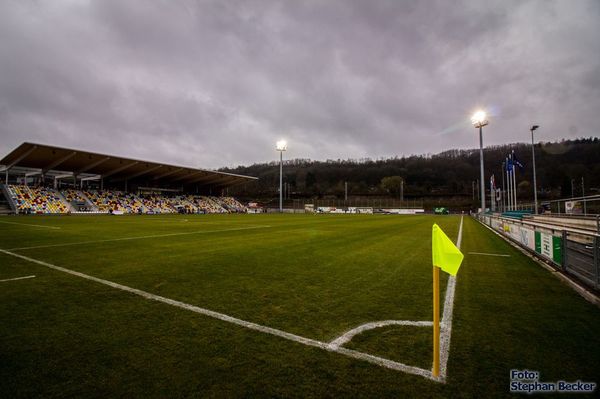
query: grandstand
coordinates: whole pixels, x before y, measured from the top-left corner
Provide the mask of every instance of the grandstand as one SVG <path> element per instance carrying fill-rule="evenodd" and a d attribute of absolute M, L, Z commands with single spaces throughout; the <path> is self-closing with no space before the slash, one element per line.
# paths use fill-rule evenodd
<path fill-rule="evenodd" d="M 247 208 L 234 198 L 226 196 L 228 187 L 257 179 L 253 177 L 132 159 L 111 155 L 94 153 L 86 151 L 32 143 L 23 143 L 0 160 L 0 170 L 3 182 L 0 192 L 0 199 L 10 207 L 13 213 L 22 214 L 105 213 L 151 214 L 174 213 L 233 213 L 246 212 Z"/>

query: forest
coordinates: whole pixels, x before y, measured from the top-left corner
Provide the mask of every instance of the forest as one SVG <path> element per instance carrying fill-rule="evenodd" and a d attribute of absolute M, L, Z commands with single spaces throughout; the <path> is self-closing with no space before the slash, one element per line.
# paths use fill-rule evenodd
<path fill-rule="evenodd" d="M 444 198 L 459 197 L 470 199 L 476 198 L 480 168 L 479 149 L 452 149 L 433 155 L 414 155 L 381 159 L 314 160 L 304 159 L 284 160 L 283 167 L 284 195 L 289 199 L 332 198 L 343 199 L 347 184 L 348 197 L 429 198 Z M 600 139 L 596 137 L 535 144 L 536 172 L 539 199 L 552 199 L 600 193 Z M 503 162 L 510 153 L 514 153 L 522 167 L 516 167 L 519 198 L 524 199 L 533 198 L 532 144 L 515 143 L 484 148 L 486 190 L 489 190 L 489 178 L 493 174 L 498 188 L 502 188 Z M 279 161 L 222 169 L 220 171 L 256 176 L 259 180 L 228 189 L 230 194 L 249 200 L 267 200 L 278 196 L 279 180 Z"/>

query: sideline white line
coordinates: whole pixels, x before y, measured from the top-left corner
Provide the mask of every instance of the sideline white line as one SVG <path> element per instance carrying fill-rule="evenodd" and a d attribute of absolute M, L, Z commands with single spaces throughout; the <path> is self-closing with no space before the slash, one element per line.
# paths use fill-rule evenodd
<path fill-rule="evenodd" d="M 53 229 L 61 229 L 61 227 L 49 226 L 32 224 L 13 222 L 4 221 L 0 221 L 0 223 L 16 225 L 32 227 L 44 228 Z"/>
<path fill-rule="evenodd" d="M 447 364 L 449 356 L 453 309 L 456 283 L 456 278 L 449 275 L 445 298 L 443 315 L 440 327 L 441 331 L 440 341 L 441 341 L 440 350 L 441 354 L 440 358 L 440 377 L 434 378 L 431 371 L 411 366 L 406 367 L 412 367 L 411 373 L 423 376 L 434 381 L 445 383 L 447 372 Z M 381 327 L 389 325 L 416 326 L 422 327 L 433 326 L 433 321 L 388 320 L 368 323 L 359 326 L 343 334 L 329 343 L 329 348 L 338 351 L 344 349 L 342 346 L 350 341 L 354 336 L 367 330 Z M 461 218 L 456 245 L 460 249 L 462 241 L 463 215 Z"/>
<path fill-rule="evenodd" d="M 305 345 L 322 349 L 327 351 L 341 354 L 349 357 L 366 361 L 379 366 L 412 374 L 422 376 L 426 378 L 434 380 L 430 371 L 407 365 L 387 359 L 361 352 L 344 348 L 331 348 L 328 343 L 304 337 L 277 329 L 250 322 L 217 312 L 175 300 L 153 294 L 137 289 L 95 277 L 12 252 L 0 248 L 0 252 L 9 255 L 43 266 L 89 280 L 137 295 L 147 299 L 163 303 L 200 314 L 253 330 L 272 335 Z"/>
<path fill-rule="evenodd" d="M 474 252 L 470 252 L 467 254 L 474 255 L 481 255 L 488 256 L 505 257 L 510 257 L 510 255 L 504 254 L 500 254 L 486 253 Z"/>
<path fill-rule="evenodd" d="M 342 346 L 351 341 L 354 336 L 359 334 L 365 331 L 373 329 L 391 325 L 410 326 L 416 326 L 420 327 L 433 326 L 433 322 L 429 321 L 420 321 L 398 320 L 383 320 L 385 321 L 372 322 L 361 325 L 345 333 L 339 337 L 330 342 L 329 346 L 334 349 Z"/>
<path fill-rule="evenodd" d="M 0 282 L 6 282 L 19 280 L 26 279 L 34 278 L 37 276 L 33 275 L 29 275 L 31 276 L 26 276 L 14 278 L 0 280 Z"/>
<path fill-rule="evenodd" d="M 445 382 L 447 374 L 447 364 L 449 357 L 452 328 L 452 322 L 454 302 L 456 283 L 456 276 L 449 276 L 447 284 L 443 315 L 441 323 L 440 342 L 440 382 Z M 461 216 L 461 218 L 456 246 L 460 249 L 462 241 L 463 221 L 464 216 Z"/>
<path fill-rule="evenodd" d="M 270 228 L 272 226 L 263 225 L 265 226 L 253 226 L 229 229 L 209 230 L 203 230 L 190 232 L 172 233 L 161 234 L 141 236 L 127 237 L 111 239 L 97 240 L 84 241 L 68 243 L 52 244 L 35 246 L 11 248 L 6 250 L 13 251 L 35 249 L 81 245 L 98 243 L 113 242 L 133 240 L 157 238 L 177 236 L 212 233 L 235 231 L 266 228 Z"/>
<path fill-rule="evenodd" d="M 443 316 L 441 324 L 441 345 L 440 374 L 439 378 L 434 378 L 431 371 L 361 352 L 341 347 L 345 342 L 340 343 L 341 339 L 350 333 L 356 331 L 352 336 L 368 329 L 388 325 L 431 326 L 433 322 L 423 321 L 411 321 L 391 320 L 368 323 L 352 330 L 331 342 L 327 343 L 297 335 L 273 328 L 242 320 L 237 318 L 182 302 L 163 297 L 106 280 L 101 279 L 12 252 L 0 248 L 0 252 L 37 264 L 116 288 L 152 300 L 164 303 L 254 330 L 280 337 L 295 342 L 369 362 L 385 368 L 396 370 L 423 377 L 433 381 L 445 383 L 447 372 L 447 365 L 449 354 L 456 280 L 454 276 L 449 277 L 447 285 Z M 463 216 L 461 218 L 456 246 L 460 249 L 462 238 Z M 188 233 L 176 233 L 167 235 L 176 235 L 202 233 L 203 232 L 192 232 Z M 269 226 L 258 226 L 253 228 L 271 227 Z"/>

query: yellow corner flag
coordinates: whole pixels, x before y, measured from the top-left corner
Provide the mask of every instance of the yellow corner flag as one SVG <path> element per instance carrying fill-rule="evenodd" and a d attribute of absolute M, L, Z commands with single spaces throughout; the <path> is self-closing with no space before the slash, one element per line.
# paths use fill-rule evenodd
<path fill-rule="evenodd" d="M 454 276 L 456 275 L 464 257 L 462 253 L 446 235 L 438 225 L 434 223 L 432 230 L 432 257 L 433 265 Z"/>
<path fill-rule="evenodd" d="M 432 376 L 438 378 L 440 374 L 440 333 L 439 310 L 439 268 L 455 277 L 462 262 L 464 255 L 446 235 L 438 225 L 434 224 L 432 228 L 432 251 L 433 273 L 433 357 Z"/>

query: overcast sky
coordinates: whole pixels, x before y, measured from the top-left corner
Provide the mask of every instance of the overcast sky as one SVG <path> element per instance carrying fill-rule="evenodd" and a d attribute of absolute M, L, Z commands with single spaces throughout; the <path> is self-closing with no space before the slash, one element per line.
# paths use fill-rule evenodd
<path fill-rule="evenodd" d="M 540 124 L 539 139 L 543 141 L 565 138 L 598 136 L 600 121 L 600 1 L 444 1 L 331 1 L 181 1 L 125 0 L 52 1 L 0 0 L 0 158 L 25 140 L 132 157 L 209 168 L 276 160 L 275 143 L 280 137 L 289 140 L 288 158 L 338 159 L 434 153 L 452 148 L 478 148 L 478 133 L 468 122 L 473 111 L 480 106 L 489 112 L 490 125 L 484 129 L 484 145 L 528 140 L 529 124 Z"/>

